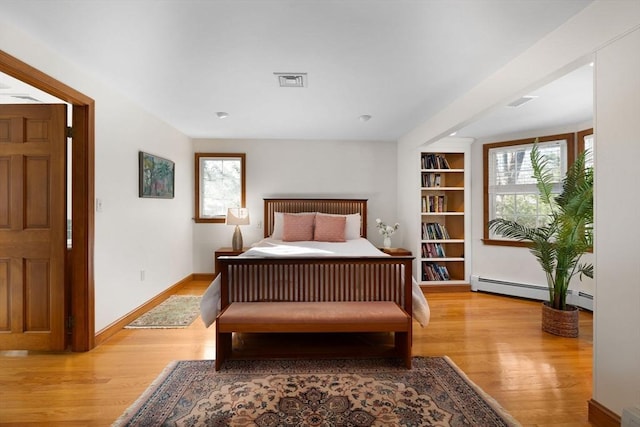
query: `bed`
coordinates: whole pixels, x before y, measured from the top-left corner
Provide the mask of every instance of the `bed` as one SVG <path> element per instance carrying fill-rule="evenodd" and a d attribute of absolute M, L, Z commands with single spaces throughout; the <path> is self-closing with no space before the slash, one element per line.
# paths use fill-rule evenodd
<path fill-rule="evenodd" d="M 360 199 L 264 199 L 264 239 L 254 245 L 247 251 L 238 257 L 220 257 L 221 272 L 205 292 L 201 304 L 202 319 L 207 327 L 211 326 L 219 315 L 234 303 L 302 302 L 309 303 L 348 303 L 392 302 L 423 327 L 429 323 L 429 306 L 420 288 L 411 275 L 413 257 L 392 257 L 382 252 L 367 240 L 367 201 Z M 374 325 L 374 319 L 367 320 L 366 312 L 358 322 Z M 308 235 L 308 226 L 313 222 L 313 234 Z M 345 234 L 333 233 L 341 226 Z M 357 305 L 365 310 L 365 304 Z"/>

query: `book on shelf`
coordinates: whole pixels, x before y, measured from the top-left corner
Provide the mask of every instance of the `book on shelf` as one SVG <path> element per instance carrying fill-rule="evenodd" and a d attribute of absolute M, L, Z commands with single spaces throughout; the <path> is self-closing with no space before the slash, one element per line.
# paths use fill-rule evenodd
<path fill-rule="evenodd" d="M 422 169 L 451 169 L 447 160 L 443 155 L 432 153 L 422 153 L 421 160 L 421 165 Z"/>
<path fill-rule="evenodd" d="M 422 240 L 442 240 L 450 238 L 445 226 L 439 223 L 435 222 L 428 223 L 422 223 Z"/>
<path fill-rule="evenodd" d="M 442 213 L 447 212 L 447 199 L 445 195 L 422 195 L 422 212 L 438 213 Z"/>
<path fill-rule="evenodd" d="M 447 267 L 443 265 L 433 262 L 424 261 L 422 271 L 422 281 L 443 281 L 450 280 L 450 276 Z"/>
<path fill-rule="evenodd" d="M 436 187 L 440 187 L 441 185 L 441 174 L 439 173 L 435 173 L 429 172 L 427 173 L 422 173 L 422 187 L 427 187 L 431 188 Z"/>
<path fill-rule="evenodd" d="M 446 257 L 446 253 L 442 244 L 438 243 L 426 242 L 428 243 L 422 243 L 422 258 L 442 258 Z"/>

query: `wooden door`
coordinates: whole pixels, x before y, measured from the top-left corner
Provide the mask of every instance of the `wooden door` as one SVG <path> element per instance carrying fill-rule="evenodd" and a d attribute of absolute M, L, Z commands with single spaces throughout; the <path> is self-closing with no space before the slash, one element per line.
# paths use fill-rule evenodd
<path fill-rule="evenodd" d="M 23 104 L 19 105 L 0 105 L 0 350 L 12 349 L 57 351 L 65 349 L 65 309 L 64 268 L 66 244 L 66 188 L 65 184 L 66 126 L 66 105 Z"/>

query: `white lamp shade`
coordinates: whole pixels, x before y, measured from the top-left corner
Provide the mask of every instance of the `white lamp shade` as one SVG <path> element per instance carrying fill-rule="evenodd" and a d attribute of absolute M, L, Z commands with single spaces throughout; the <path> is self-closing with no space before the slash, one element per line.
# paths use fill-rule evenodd
<path fill-rule="evenodd" d="M 249 212 L 247 208 L 228 208 L 228 212 L 226 218 L 226 224 L 231 225 L 249 225 L 250 223 Z"/>

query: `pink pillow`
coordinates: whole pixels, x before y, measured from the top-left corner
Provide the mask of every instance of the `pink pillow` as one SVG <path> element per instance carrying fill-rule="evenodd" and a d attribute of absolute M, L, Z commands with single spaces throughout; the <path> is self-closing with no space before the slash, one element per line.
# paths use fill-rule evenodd
<path fill-rule="evenodd" d="M 283 218 L 283 232 L 282 241 L 309 241 L 313 240 L 313 231 L 315 215 L 299 215 L 284 213 Z"/>
<path fill-rule="evenodd" d="M 279 240 L 283 240 L 283 220 L 284 212 L 274 212 L 274 220 L 271 238 Z M 316 215 L 316 212 L 304 212 L 302 213 L 292 213 L 289 215 Z"/>
<path fill-rule="evenodd" d="M 314 241 L 334 242 L 345 242 L 345 234 L 346 216 L 316 215 L 315 222 Z"/>

